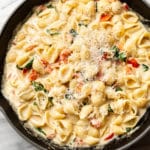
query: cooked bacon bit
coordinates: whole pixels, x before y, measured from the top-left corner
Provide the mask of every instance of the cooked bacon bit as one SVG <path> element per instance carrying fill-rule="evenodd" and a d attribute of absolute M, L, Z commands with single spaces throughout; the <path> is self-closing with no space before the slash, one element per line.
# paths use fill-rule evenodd
<path fill-rule="evenodd" d="M 82 139 L 78 138 L 76 138 L 75 141 L 76 144 L 79 145 L 83 145 L 84 143 Z"/>
<path fill-rule="evenodd" d="M 129 9 L 129 8 L 128 4 L 124 3 L 123 6 L 124 10 L 128 11 Z"/>
<path fill-rule="evenodd" d="M 23 72 L 23 76 L 24 75 L 30 70 L 26 69 L 23 69 L 22 74 Z"/>
<path fill-rule="evenodd" d="M 68 60 L 68 58 L 71 53 L 71 51 L 69 50 L 65 50 L 61 52 L 59 59 L 59 61 L 66 63 Z"/>
<path fill-rule="evenodd" d="M 100 21 L 109 21 L 111 19 L 112 15 L 108 13 L 109 14 L 105 14 L 105 13 L 100 16 Z"/>
<path fill-rule="evenodd" d="M 56 137 L 56 133 L 52 133 L 48 135 L 47 138 L 50 139 L 54 139 L 52 138 Z"/>
<path fill-rule="evenodd" d="M 39 76 L 39 75 L 36 71 L 32 69 L 32 70 L 29 76 L 29 80 L 32 81 L 36 80 Z"/>
<path fill-rule="evenodd" d="M 128 74 L 132 74 L 133 72 L 133 71 L 132 67 L 128 66 L 126 66 L 126 73 Z"/>
<path fill-rule="evenodd" d="M 128 60 L 127 59 L 127 63 L 132 65 L 134 68 L 138 68 L 139 67 L 139 63 L 135 60 L 137 59 L 132 58 Z"/>
<path fill-rule="evenodd" d="M 90 124 L 95 128 L 100 128 L 101 124 L 99 120 L 94 118 L 93 117 L 90 121 Z"/>
<path fill-rule="evenodd" d="M 32 46 L 28 46 L 25 50 L 26 51 L 30 51 L 34 49 L 34 48 L 38 46 L 36 45 L 30 45 Z"/>
<path fill-rule="evenodd" d="M 113 138 L 114 137 L 114 133 L 111 133 L 111 134 L 107 136 L 104 140 L 109 140 Z"/>

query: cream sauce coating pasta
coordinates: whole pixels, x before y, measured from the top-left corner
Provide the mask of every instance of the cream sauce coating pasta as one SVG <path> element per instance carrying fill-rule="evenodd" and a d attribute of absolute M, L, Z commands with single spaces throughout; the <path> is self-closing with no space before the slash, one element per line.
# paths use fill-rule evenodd
<path fill-rule="evenodd" d="M 98 1 L 90 0 L 54 0 L 36 7 L 33 13 L 16 33 L 10 44 L 9 50 L 7 54 L 3 79 L 3 87 L 2 92 L 12 105 L 20 120 L 25 122 L 31 130 L 46 139 L 50 139 L 55 143 L 62 145 L 68 145 L 72 147 L 96 146 L 106 144 L 117 136 L 126 134 L 135 128 L 138 122 L 145 112 L 149 105 L 150 95 L 150 33 L 146 27 L 141 23 L 138 15 L 129 8 L 126 4 L 116 0 L 102 0 Z"/>

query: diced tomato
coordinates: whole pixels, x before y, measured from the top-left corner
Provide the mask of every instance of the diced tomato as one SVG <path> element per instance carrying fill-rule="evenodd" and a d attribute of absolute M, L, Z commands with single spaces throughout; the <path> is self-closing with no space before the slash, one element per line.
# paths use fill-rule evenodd
<path fill-rule="evenodd" d="M 71 54 L 71 51 L 69 50 L 65 50 L 61 52 L 59 59 L 59 61 L 64 62 L 66 63 L 70 54 Z"/>
<path fill-rule="evenodd" d="M 32 81 L 36 80 L 39 76 L 39 75 L 36 71 L 32 69 L 32 70 L 29 76 L 29 80 Z"/>
<path fill-rule="evenodd" d="M 104 52 L 102 56 L 102 60 L 107 60 L 108 58 L 108 53 L 106 52 Z"/>
<path fill-rule="evenodd" d="M 113 138 L 114 137 L 114 133 L 111 133 L 111 134 L 107 136 L 104 140 L 109 140 Z"/>
<path fill-rule="evenodd" d="M 138 68 L 139 67 L 139 63 L 135 60 L 137 59 L 132 58 L 128 60 L 127 63 L 132 65 L 134 68 Z"/>
<path fill-rule="evenodd" d="M 90 124 L 95 128 L 100 128 L 101 124 L 99 120 L 94 118 L 93 117 L 90 121 Z"/>
<path fill-rule="evenodd" d="M 109 14 L 105 14 L 105 13 L 100 16 L 100 21 L 109 21 L 111 19 L 112 15 L 108 13 Z"/>
<path fill-rule="evenodd" d="M 128 4 L 124 3 L 123 6 L 124 10 L 128 11 L 129 9 L 129 8 Z"/>

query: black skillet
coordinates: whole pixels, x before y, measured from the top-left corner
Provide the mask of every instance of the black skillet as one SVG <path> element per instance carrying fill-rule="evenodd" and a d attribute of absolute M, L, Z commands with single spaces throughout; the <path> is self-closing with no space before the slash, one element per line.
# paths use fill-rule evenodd
<path fill-rule="evenodd" d="M 26 0 L 13 14 L 3 29 L 1 34 L 0 37 L 0 82 L 2 82 L 2 78 L 6 53 L 7 53 L 8 45 L 9 42 L 12 37 L 13 32 L 17 26 L 19 24 L 23 22 L 24 18 L 25 18 L 30 14 L 28 13 L 32 13 L 32 8 L 37 5 L 47 2 L 47 0 Z M 31 131 L 27 130 L 23 127 L 23 122 L 19 121 L 17 116 L 12 109 L 8 102 L 3 96 L 1 92 L 0 93 L 0 109 L 4 114 L 5 115 L 9 122 L 18 133 L 28 141 L 34 145 L 39 149 L 60 150 L 65 150 L 63 149 L 71 150 L 67 147 L 62 147 L 58 145 L 51 143 L 51 141 L 46 141 L 40 138 L 35 137 L 32 133 Z M 148 109 L 146 113 L 142 119 L 139 122 L 137 126 L 139 126 L 139 129 L 129 137 L 123 136 L 118 140 L 114 140 L 110 143 L 104 147 L 104 150 L 113 150 L 117 149 L 120 150 L 129 148 L 130 146 L 134 144 L 142 138 L 150 129 L 150 109 Z M 123 0 L 121 1 L 127 2 L 129 6 L 146 18 L 146 20 L 141 21 L 150 27 L 150 8 L 141 0 Z M 75 148 L 73 149 L 80 150 L 93 150 L 97 148 L 93 147 L 90 147 L 92 148 Z"/>

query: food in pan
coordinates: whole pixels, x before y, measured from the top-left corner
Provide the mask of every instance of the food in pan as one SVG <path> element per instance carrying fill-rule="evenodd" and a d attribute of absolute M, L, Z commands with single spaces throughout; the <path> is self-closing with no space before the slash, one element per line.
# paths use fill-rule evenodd
<path fill-rule="evenodd" d="M 35 8 L 33 13 L 15 34 L 10 44 L 6 59 L 3 80 L 3 95 L 7 98 L 17 114 L 20 120 L 35 133 L 60 145 L 67 145 L 73 147 L 97 146 L 106 144 L 114 138 L 131 132 L 136 126 L 138 122 L 145 112 L 149 105 L 150 95 L 150 33 L 146 27 L 140 22 L 139 16 L 128 7 L 128 5 L 117 0 L 56 0 L 39 6 Z"/>

